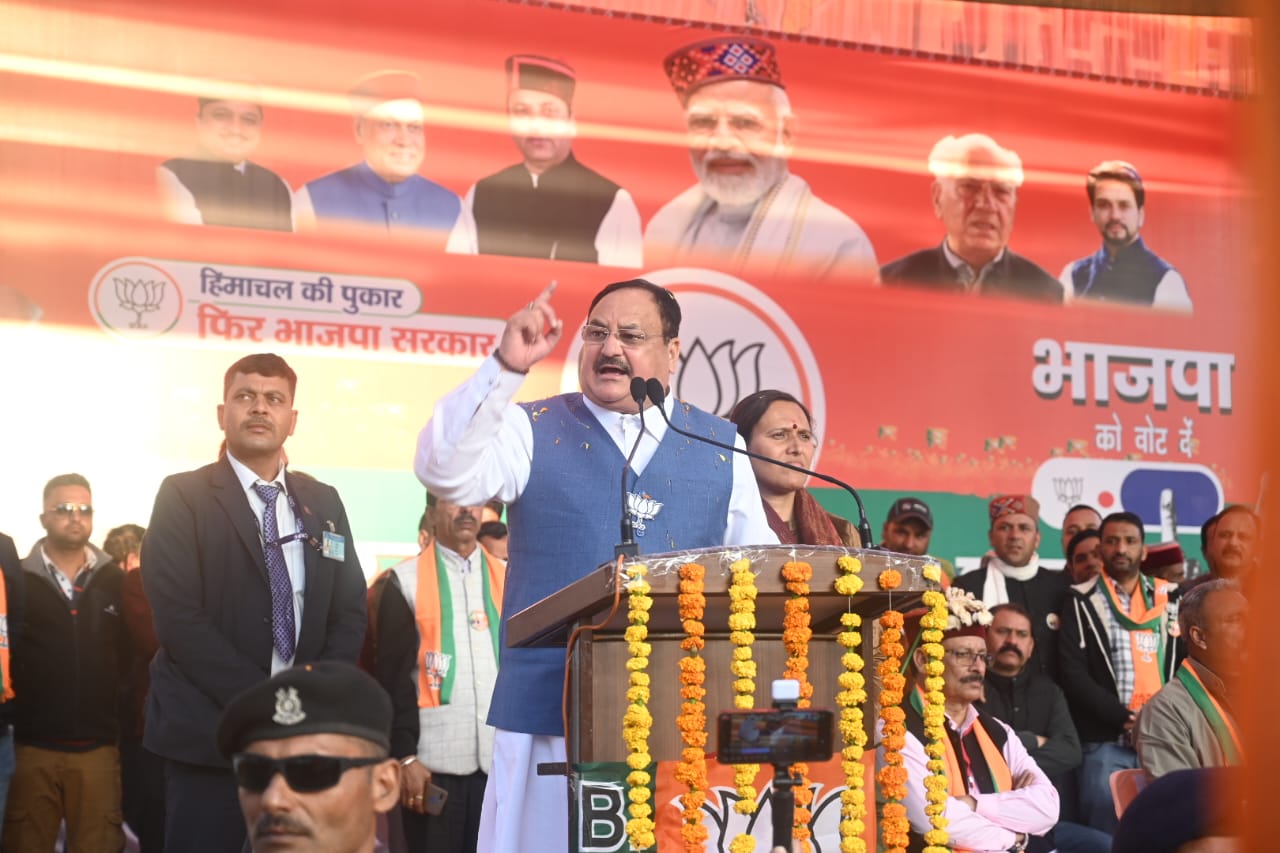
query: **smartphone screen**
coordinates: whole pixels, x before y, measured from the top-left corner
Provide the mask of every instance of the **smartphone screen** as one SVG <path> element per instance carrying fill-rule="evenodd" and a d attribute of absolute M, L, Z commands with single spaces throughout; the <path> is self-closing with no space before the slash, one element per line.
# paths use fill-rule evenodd
<path fill-rule="evenodd" d="M 791 710 L 759 710 L 723 712 L 718 717 L 717 760 L 721 763 L 761 763 L 786 764 L 803 761 L 825 761 L 833 754 L 833 712 L 820 709 L 795 709 Z"/>

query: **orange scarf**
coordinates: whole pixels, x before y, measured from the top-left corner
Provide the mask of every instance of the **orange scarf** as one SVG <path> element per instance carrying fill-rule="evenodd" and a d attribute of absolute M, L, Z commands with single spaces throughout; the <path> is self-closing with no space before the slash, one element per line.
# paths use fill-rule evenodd
<path fill-rule="evenodd" d="M 1141 577 L 1130 598 L 1127 611 L 1120 608 L 1116 584 L 1105 572 L 1099 575 L 1108 604 L 1119 624 L 1129 632 L 1130 650 L 1134 672 L 1134 688 L 1128 707 L 1132 711 L 1137 711 L 1163 686 L 1165 675 L 1165 647 L 1162 627 L 1168 599 L 1169 585 L 1164 581 Z M 1151 604 L 1146 600 L 1150 594 Z"/>
<path fill-rule="evenodd" d="M 7 598 L 7 582 L 0 577 L 0 703 L 13 699 L 14 695 L 11 679 L 10 650 L 10 631 L 8 623 Z"/>
<path fill-rule="evenodd" d="M 418 703 L 420 708 L 435 707 L 449 703 L 455 672 L 453 665 L 454 642 L 452 596 L 446 567 L 436 544 L 421 551 L 417 561 L 417 581 L 415 597 L 415 616 L 420 642 L 417 662 L 418 678 Z M 478 546 L 476 551 L 481 557 L 484 608 L 496 660 L 499 656 L 499 635 L 505 566 Z"/>
<path fill-rule="evenodd" d="M 986 762 L 996 793 L 1013 790 L 1012 777 L 1006 760 L 980 721 L 975 720 L 971 729 L 974 733 Z M 969 795 L 966 774 L 962 771 L 951 736 L 945 739 L 945 755 L 950 796 L 958 798 Z M 953 845 L 953 853 L 970 853 L 965 849 Z M 956 732 L 957 738 L 963 737 L 961 733 Z"/>

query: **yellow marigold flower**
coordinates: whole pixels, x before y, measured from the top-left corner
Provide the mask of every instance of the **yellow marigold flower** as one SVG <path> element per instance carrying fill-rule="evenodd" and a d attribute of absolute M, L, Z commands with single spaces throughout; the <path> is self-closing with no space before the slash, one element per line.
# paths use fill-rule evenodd
<path fill-rule="evenodd" d="M 739 834 L 732 839 L 729 846 L 729 853 L 753 853 L 756 843 L 754 837 L 746 834 Z"/>
<path fill-rule="evenodd" d="M 628 755 L 626 762 L 629 768 L 636 771 L 641 771 L 646 770 L 652 762 L 651 755 L 645 751 Z"/>
<path fill-rule="evenodd" d="M 855 574 L 861 571 L 862 565 L 860 559 L 851 555 L 841 555 L 837 560 L 837 567 L 842 571 Z"/>
<path fill-rule="evenodd" d="M 755 628 L 756 622 L 754 615 L 749 613 L 730 613 L 728 619 L 728 626 L 731 631 L 749 631 Z"/>
<path fill-rule="evenodd" d="M 747 647 L 754 642 L 754 637 L 750 632 L 742 631 L 733 631 L 730 635 L 730 642 L 736 646 L 743 647 Z"/>
<path fill-rule="evenodd" d="M 752 695 L 743 690 L 739 690 L 735 683 L 734 689 L 741 695 L 734 696 L 734 707 L 738 709 L 748 710 L 754 708 L 754 699 Z"/>
<path fill-rule="evenodd" d="M 922 574 L 926 580 L 933 582 L 940 582 L 941 576 L 941 568 L 939 564 L 931 562 L 923 566 Z"/>
<path fill-rule="evenodd" d="M 645 672 L 634 671 L 630 673 L 629 679 L 629 683 L 634 686 L 649 686 L 650 682 L 650 676 Z"/>
<path fill-rule="evenodd" d="M 861 578 L 855 575 L 841 575 L 836 578 L 834 582 L 834 588 L 837 593 L 841 595 L 850 596 L 856 595 L 862 588 L 864 584 Z"/>
<path fill-rule="evenodd" d="M 628 792 L 628 796 L 631 802 L 636 803 L 643 803 L 648 801 L 652 795 L 650 789 L 646 787 L 631 787 Z"/>
<path fill-rule="evenodd" d="M 848 670 L 855 672 L 859 672 L 864 668 L 865 660 L 862 656 L 856 653 L 844 653 L 841 658 L 841 664 Z"/>

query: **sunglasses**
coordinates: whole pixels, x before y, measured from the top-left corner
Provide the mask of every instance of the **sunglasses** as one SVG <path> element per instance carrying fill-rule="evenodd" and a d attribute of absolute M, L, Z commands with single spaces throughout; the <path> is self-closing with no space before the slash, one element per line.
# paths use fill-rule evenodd
<path fill-rule="evenodd" d="M 233 756 L 233 770 L 239 787 L 256 794 L 264 792 L 278 772 L 282 774 L 290 788 L 299 793 L 314 793 L 334 787 L 348 769 L 375 765 L 384 762 L 385 758 L 366 757 L 360 758 L 348 758 L 320 755 L 301 755 L 278 759 L 252 753 L 241 753 Z"/>
<path fill-rule="evenodd" d="M 92 505 L 88 504 L 70 503 L 59 503 L 50 508 L 49 512 L 53 513 L 57 515 L 71 517 L 74 513 L 78 513 L 82 516 L 91 516 L 94 511 Z"/>

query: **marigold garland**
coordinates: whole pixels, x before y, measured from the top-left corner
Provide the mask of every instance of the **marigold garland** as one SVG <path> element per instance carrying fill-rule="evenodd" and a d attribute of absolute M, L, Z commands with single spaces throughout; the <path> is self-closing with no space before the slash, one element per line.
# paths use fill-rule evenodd
<path fill-rule="evenodd" d="M 704 579 L 705 567 L 689 562 L 678 569 L 679 582 L 678 611 L 685 633 L 680 645 L 686 654 L 679 662 L 682 704 L 677 719 L 677 727 L 685 745 L 673 777 L 688 788 L 680 797 L 683 807 L 681 834 L 687 853 L 702 853 L 709 833 L 702 821 L 702 807 L 706 797 L 707 777 L 705 750 L 707 742 L 705 696 L 706 663 L 701 653 L 705 645 L 703 618 L 705 611 Z"/>
<path fill-rule="evenodd" d="M 847 555 L 842 555 L 837 560 L 837 568 L 839 573 L 834 584 L 837 593 L 847 596 L 852 596 L 858 593 L 863 587 L 863 581 L 860 575 L 862 564 L 858 558 Z"/>
<path fill-rule="evenodd" d="M 923 593 L 923 603 L 930 609 L 921 619 L 921 649 L 926 657 L 923 699 L 923 716 L 928 775 L 925 779 L 926 801 L 925 810 L 932 828 L 924 834 L 924 853 L 948 853 L 948 822 L 944 815 L 949 794 L 949 783 L 945 758 L 945 724 L 943 664 L 942 659 L 944 649 L 941 643 L 949 614 L 946 597 L 942 592 L 930 590 Z M 936 564 L 930 564 L 924 568 L 927 579 L 930 567 L 937 569 Z"/>
<path fill-rule="evenodd" d="M 627 832 L 633 850 L 647 850 L 655 846 L 656 841 L 650 788 L 651 776 L 648 770 L 653 761 L 648 746 L 653 720 L 647 704 L 650 697 L 649 676 L 647 670 L 651 646 L 647 641 L 648 623 L 653 602 L 650 584 L 644 579 L 648 569 L 640 563 L 627 568 L 628 624 L 625 634 L 630 656 L 626 665 L 629 675 L 628 706 L 623 718 L 623 738 L 628 750 L 627 763 L 629 770 L 627 777 L 630 818 L 627 822 Z"/>
<path fill-rule="evenodd" d="M 809 664 L 808 649 L 812 633 L 809 594 L 813 571 L 810 563 L 798 562 L 786 562 L 781 571 L 789 595 L 784 604 L 783 643 L 788 655 L 783 677 L 797 681 L 800 686 L 798 707 L 805 708 L 810 706 L 813 689 L 807 674 Z M 797 840 L 800 853 L 809 853 L 809 846 L 811 813 L 809 807 L 813 799 L 807 764 L 798 763 L 791 766 L 791 773 L 801 776 L 801 782 L 794 791 L 795 804 L 793 837 Z"/>
<path fill-rule="evenodd" d="M 881 835 L 884 853 L 903 853 L 909 842 L 905 804 L 907 775 L 901 752 L 905 744 L 905 715 L 901 706 L 905 681 L 901 674 L 901 660 L 905 653 L 902 643 L 903 614 L 890 609 L 880 617 L 881 633 L 880 650 L 882 658 L 876 669 L 883 685 L 879 697 L 879 716 L 882 721 L 881 740 L 884 765 L 876 775 L 884 800 L 881 818 Z"/>
<path fill-rule="evenodd" d="M 755 607 L 758 592 L 749 559 L 740 559 L 731 564 L 729 616 L 730 642 L 733 647 L 730 669 L 733 676 L 734 708 L 746 710 L 753 708 L 757 667 L 753 657 L 754 630 L 756 626 Z M 734 784 L 738 798 L 734 805 L 734 812 L 749 816 L 757 811 L 757 793 L 754 782 L 759 770 L 759 764 L 734 764 Z M 730 853 L 754 853 L 755 838 L 747 833 L 740 833 L 731 840 L 729 847 Z"/>
<path fill-rule="evenodd" d="M 838 643 L 845 649 L 841 659 L 844 671 L 838 677 L 837 705 L 841 708 L 839 726 L 843 746 L 841 757 L 846 786 L 841 793 L 840 849 L 842 853 L 865 853 L 866 845 L 862 837 L 866 812 L 863 767 L 862 762 L 866 738 L 862 706 L 867 697 L 863 675 L 864 661 L 856 650 L 861 642 L 861 617 L 858 613 L 848 612 L 841 615 L 842 630 L 837 637 Z M 842 571 L 857 571 L 841 563 L 837 563 Z"/>

